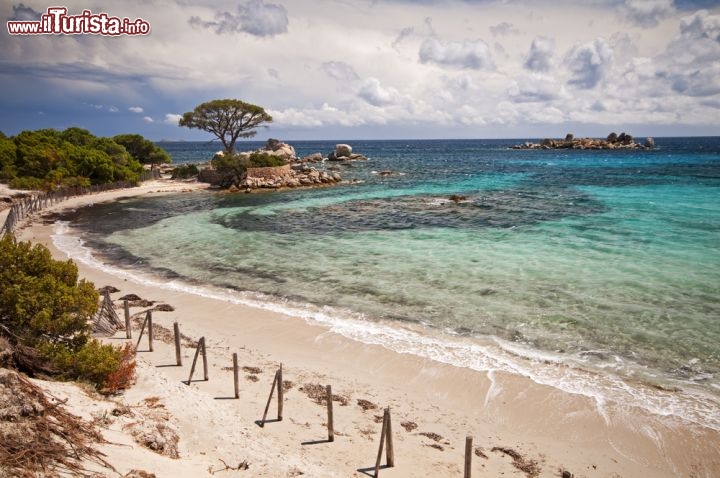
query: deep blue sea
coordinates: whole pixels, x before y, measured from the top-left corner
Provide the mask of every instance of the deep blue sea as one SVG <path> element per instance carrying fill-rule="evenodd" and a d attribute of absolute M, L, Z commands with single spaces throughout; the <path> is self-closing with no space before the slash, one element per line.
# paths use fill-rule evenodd
<path fill-rule="evenodd" d="M 338 168 L 348 183 L 334 187 L 249 194 L 220 194 L 213 192 L 137 198 L 87 208 L 68 218 L 71 227 L 81 231 L 85 244 L 105 266 L 161 277 L 168 283 L 198 292 L 208 285 L 238 299 L 288 311 L 304 319 L 323 322 L 346 337 L 481 370 L 510 370 L 569 391 L 636 404 L 662 414 L 674 414 L 720 428 L 720 140 L 716 138 L 656 138 L 656 150 L 618 151 L 514 150 L 508 147 L 526 140 L 346 141 L 370 160 L 320 166 Z M 176 142 L 162 144 L 178 163 L 208 161 L 219 147 L 215 143 Z M 337 141 L 291 141 L 300 156 L 332 150 Z M 246 142 L 241 149 L 256 149 L 262 143 Z M 452 194 L 467 198 L 459 203 L 448 200 Z"/>

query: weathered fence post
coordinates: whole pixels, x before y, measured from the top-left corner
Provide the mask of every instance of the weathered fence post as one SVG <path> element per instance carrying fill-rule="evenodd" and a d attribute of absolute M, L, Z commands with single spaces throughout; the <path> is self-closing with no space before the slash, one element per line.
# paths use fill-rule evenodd
<path fill-rule="evenodd" d="M 205 338 L 201 337 L 198 341 L 196 351 L 191 368 L 189 377 L 186 383 L 188 385 L 190 385 L 195 369 L 197 361 L 202 349 L 203 360 L 204 362 L 205 375 L 204 379 L 208 381 L 207 366 L 207 362 L 205 346 Z"/>
<path fill-rule="evenodd" d="M 277 417 L 278 421 L 282 421 L 284 396 L 283 381 L 283 367 L 281 362 L 278 372 L 278 412 Z"/>
<path fill-rule="evenodd" d="M 182 362 L 181 351 L 179 324 L 175 321 L 173 326 L 174 330 L 174 338 L 176 358 L 176 366 L 182 366 Z"/>
<path fill-rule="evenodd" d="M 204 380 L 207 381 L 209 380 L 208 369 L 208 365 L 206 347 L 206 342 L 204 336 L 201 340 L 202 344 L 202 352 L 203 364 L 204 376 Z"/>
<path fill-rule="evenodd" d="M 239 373 L 238 360 L 237 353 L 233 353 L 232 357 L 233 361 L 233 369 L 234 391 L 234 398 L 239 400 Z"/>
<path fill-rule="evenodd" d="M 282 385 L 280 382 L 282 375 L 282 367 L 275 373 L 270 393 L 263 415 L 262 419 L 259 423 L 259 427 L 264 427 L 269 409 L 273 396 L 276 386 L 282 389 Z M 282 420 L 281 414 L 280 403 L 278 405 L 278 421 Z"/>
<path fill-rule="evenodd" d="M 153 337 L 152 316 L 152 311 L 148 310 L 146 314 L 146 319 L 148 323 L 148 331 L 149 347 L 149 351 L 152 352 L 154 351 L 153 346 Z"/>
<path fill-rule="evenodd" d="M 387 441 L 386 458 L 388 467 L 394 467 L 394 450 L 392 430 L 390 409 L 389 407 L 384 411 L 387 415 L 387 430 L 386 437 Z"/>
<path fill-rule="evenodd" d="M 390 409 L 388 406 L 384 411 L 380 443 L 375 468 L 375 477 L 377 478 L 379 474 L 380 465 L 382 457 L 383 446 L 386 445 L 386 466 L 389 468 L 394 466 L 394 448 L 392 438 L 392 431 L 390 413 Z"/>
<path fill-rule="evenodd" d="M 136 353 L 139 346 L 143 336 L 145 329 L 148 324 L 148 319 L 152 317 L 151 316 L 150 311 L 148 311 L 142 325 L 138 339 L 135 349 Z M 152 344 L 151 340 L 153 339 L 150 339 L 150 344 Z M 152 351 L 152 349 L 149 350 Z"/>
<path fill-rule="evenodd" d="M 471 478 L 472 451 L 473 437 L 471 436 L 466 436 L 465 451 L 464 474 L 464 478 Z"/>
<path fill-rule="evenodd" d="M 131 324 L 129 306 L 129 302 L 126 298 L 124 301 L 124 312 L 126 332 L 126 338 L 128 339 L 132 339 Z"/>
<path fill-rule="evenodd" d="M 334 426 L 333 409 L 333 405 L 332 392 L 331 385 L 327 385 L 326 387 L 328 422 L 327 420 L 328 436 L 328 442 L 334 442 Z"/>

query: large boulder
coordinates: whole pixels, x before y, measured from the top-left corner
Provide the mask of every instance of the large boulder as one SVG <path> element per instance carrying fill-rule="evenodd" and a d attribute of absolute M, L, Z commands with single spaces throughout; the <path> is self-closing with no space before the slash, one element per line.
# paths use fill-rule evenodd
<path fill-rule="evenodd" d="M 302 160 L 304 162 L 322 162 L 323 158 L 323 157 L 322 153 L 317 152 L 307 156 L 303 157 Z"/>
<path fill-rule="evenodd" d="M 336 157 L 350 157 L 352 153 L 352 148 L 350 145 L 346 144 L 336 144 L 334 152 Z"/>
<path fill-rule="evenodd" d="M 646 139 L 644 143 L 644 147 L 650 149 L 656 148 L 655 147 L 655 143 L 653 138 L 651 137 L 646 138 Z"/>
<path fill-rule="evenodd" d="M 294 147 L 277 139 L 271 138 L 267 140 L 265 147 L 261 151 L 268 153 L 286 160 L 293 160 L 297 158 L 296 153 Z"/>

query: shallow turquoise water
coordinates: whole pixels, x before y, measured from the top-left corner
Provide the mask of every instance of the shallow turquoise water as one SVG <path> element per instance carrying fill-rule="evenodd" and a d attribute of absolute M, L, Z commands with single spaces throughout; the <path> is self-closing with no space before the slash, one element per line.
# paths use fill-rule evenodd
<path fill-rule="evenodd" d="M 720 386 L 720 139 L 658 139 L 659 151 L 597 153 L 593 152 L 516 151 L 503 148 L 499 142 L 366 142 L 354 147 L 372 158 L 342 170 L 343 176 L 365 182 L 328 189 L 245 195 L 198 194 L 128 200 L 80 211 L 71 221 L 109 261 L 185 281 L 273 295 L 277 300 L 322 307 L 338 320 L 359 316 L 369 323 L 426 325 L 451 336 L 475 337 L 482 344 L 492 339 L 527 352 L 548 353 L 623 376 L 694 387 L 717 396 Z M 468 200 L 457 204 L 447 200 L 450 194 L 464 194 Z M 385 178 L 373 172 L 391 169 L 399 174 Z M 311 143 L 308 152 L 324 145 Z"/>

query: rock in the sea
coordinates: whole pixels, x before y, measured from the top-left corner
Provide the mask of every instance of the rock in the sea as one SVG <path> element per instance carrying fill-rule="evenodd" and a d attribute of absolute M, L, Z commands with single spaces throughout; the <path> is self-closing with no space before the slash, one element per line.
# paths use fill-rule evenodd
<path fill-rule="evenodd" d="M 322 153 L 317 152 L 307 156 L 303 157 L 302 160 L 304 162 L 322 162 L 323 158 L 323 157 Z"/>
<path fill-rule="evenodd" d="M 336 144 L 335 149 L 328 154 L 328 160 L 333 161 L 363 160 L 367 160 L 368 158 L 361 154 L 352 152 L 352 146 L 345 144 Z"/>
<path fill-rule="evenodd" d="M 293 160 L 297 158 L 296 153 L 294 147 L 277 139 L 271 138 L 267 140 L 265 147 L 260 150 L 262 152 L 268 153 L 286 160 Z"/>
<path fill-rule="evenodd" d="M 346 144 L 336 144 L 334 152 L 336 157 L 349 157 L 352 153 L 352 148 L 350 145 Z"/>
<path fill-rule="evenodd" d="M 635 142 L 633 136 L 624 132 L 619 135 L 613 132 L 608 135 L 606 139 L 586 138 L 576 139 L 572 134 L 568 134 L 564 140 L 543 139 L 540 143 L 525 142 L 511 147 L 514 149 L 568 149 L 585 150 L 589 149 L 593 150 L 604 149 L 638 149 L 644 147 Z M 645 145 L 646 150 L 653 147 Z M 650 143 L 654 146 L 654 142 Z"/>
<path fill-rule="evenodd" d="M 653 138 L 651 137 L 647 137 L 644 143 L 644 147 L 650 149 L 655 148 L 655 143 Z"/>

